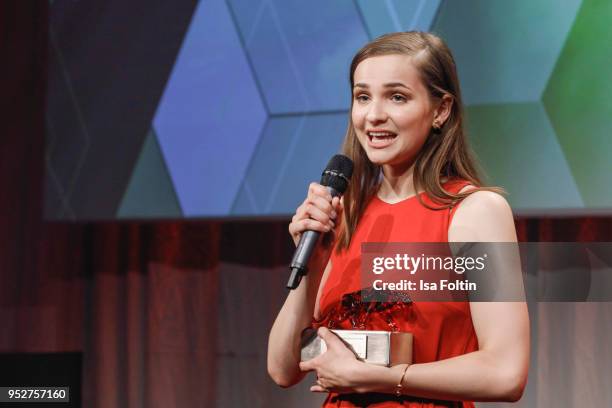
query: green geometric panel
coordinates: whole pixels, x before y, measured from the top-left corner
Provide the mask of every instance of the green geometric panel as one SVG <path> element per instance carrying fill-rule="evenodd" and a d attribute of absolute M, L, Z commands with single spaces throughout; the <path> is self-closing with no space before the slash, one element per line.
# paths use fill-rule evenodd
<path fill-rule="evenodd" d="M 514 210 L 519 213 L 550 208 L 582 208 L 583 204 L 562 151 L 558 144 L 553 130 L 542 105 L 538 102 L 471 106 L 466 109 L 468 134 L 472 145 L 485 171 L 489 184 L 504 187 L 509 194 L 507 197 Z"/>
<path fill-rule="evenodd" d="M 547 83 L 580 6 L 581 0 L 482 0 L 454 1 L 450 0 L 442 3 L 432 30 L 444 38 L 453 52 L 456 61 L 465 103 L 469 105 L 473 104 L 527 102 L 540 100 Z"/>
<path fill-rule="evenodd" d="M 608 0 L 585 0 L 580 10 L 570 34 L 545 91 L 543 101 L 561 146 L 587 207 L 612 207 L 612 2 Z"/>
<path fill-rule="evenodd" d="M 160 150 L 155 132 L 152 128 L 148 134 L 137 162 L 117 213 L 117 218 L 139 218 L 154 217 L 177 218 L 183 216 L 177 197 L 164 160 Z"/>

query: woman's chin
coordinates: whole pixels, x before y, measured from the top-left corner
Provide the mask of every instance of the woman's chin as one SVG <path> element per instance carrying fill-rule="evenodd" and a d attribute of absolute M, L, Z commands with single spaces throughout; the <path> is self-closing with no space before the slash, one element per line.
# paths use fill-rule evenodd
<path fill-rule="evenodd" d="M 393 159 L 393 155 L 388 154 L 387 152 L 377 151 L 366 151 L 367 155 L 370 162 L 375 165 L 380 166 L 387 164 Z"/>

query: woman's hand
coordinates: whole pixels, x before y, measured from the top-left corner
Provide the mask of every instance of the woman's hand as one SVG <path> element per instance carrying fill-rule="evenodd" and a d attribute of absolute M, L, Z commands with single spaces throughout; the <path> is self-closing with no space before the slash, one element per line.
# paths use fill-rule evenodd
<path fill-rule="evenodd" d="M 327 349 L 324 353 L 313 359 L 306 362 L 300 362 L 300 369 L 303 371 L 316 371 L 317 377 L 317 384 L 312 386 L 310 390 L 314 392 L 323 392 L 354 393 L 365 392 L 360 380 L 361 379 L 365 363 L 359 361 L 354 354 L 343 342 L 339 337 L 325 327 L 321 327 L 318 331 L 318 335 L 326 343 Z"/>
<path fill-rule="evenodd" d="M 304 201 L 297 209 L 292 221 L 289 225 L 289 232 L 296 246 L 300 239 L 302 233 L 307 230 L 312 230 L 326 233 L 333 230 L 342 211 L 342 204 L 339 197 L 332 197 L 327 188 L 317 183 L 310 183 L 307 197 Z"/>

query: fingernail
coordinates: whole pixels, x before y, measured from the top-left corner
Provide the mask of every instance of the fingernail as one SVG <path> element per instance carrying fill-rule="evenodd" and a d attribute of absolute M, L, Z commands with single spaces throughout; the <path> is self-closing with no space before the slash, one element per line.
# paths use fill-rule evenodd
<path fill-rule="evenodd" d="M 337 215 L 336 211 L 332 211 L 331 216 L 332 219 L 334 219 L 338 216 Z"/>

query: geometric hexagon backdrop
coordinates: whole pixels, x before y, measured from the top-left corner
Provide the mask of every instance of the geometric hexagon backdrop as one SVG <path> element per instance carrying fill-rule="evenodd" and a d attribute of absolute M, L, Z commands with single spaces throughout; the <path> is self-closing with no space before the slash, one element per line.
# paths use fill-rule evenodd
<path fill-rule="evenodd" d="M 455 54 L 466 107 L 468 133 L 490 184 L 503 186 L 516 213 L 548 213 L 612 211 L 612 138 L 609 67 L 612 62 L 611 4 L 595 0 L 566 0 L 562 6 L 555 0 L 384 1 L 208 0 L 157 4 L 143 3 L 144 10 L 113 0 L 98 8 L 71 1 L 56 0 L 51 4 L 47 144 L 46 218 L 55 219 L 163 218 L 288 215 L 302 201 L 308 182 L 317 179 L 328 158 L 338 150 L 346 129 L 350 95 L 347 72 L 351 57 L 366 41 L 391 31 L 430 30 L 442 36 Z"/>

